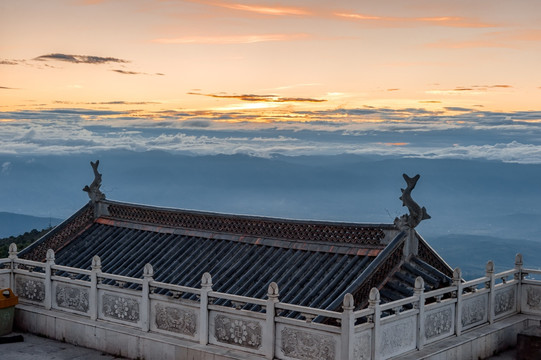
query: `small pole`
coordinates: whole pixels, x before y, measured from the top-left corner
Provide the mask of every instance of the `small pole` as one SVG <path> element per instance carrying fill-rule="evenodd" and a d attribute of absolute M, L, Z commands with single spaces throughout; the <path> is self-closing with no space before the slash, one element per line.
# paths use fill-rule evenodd
<path fill-rule="evenodd" d="M 46 310 L 50 310 L 52 307 L 52 271 L 51 267 L 55 264 L 55 254 L 52 249 L 48 249 L 46 253 L 45 274 L 45 293 L 44 306 Z"/>
<path fill-rule="evenodd" d="M 266 359 L 274 359 L 275 343 L 276 339 L 275 328 L 275 307 L 279 300 L 279 292 L 278 285 L 274 282 L 270 282 L 268 289 L 268 297 L 266 307 L 266 327 L 267 337 L 263 339 L 263 343 L 265 347 Z"/>
<path fill-rule="evenodd" d="M 491 260 L 487 262 L 486 269 L 486 277 L 489 277 L 489 280 L 485 284 L 485 288 L 489 289 L 489 303 L 488 310 L 489 308 L 488 319 L 489 323 L 491 324 L 494 322 L 495 312 L 495 293 L 494 288 L 495 284 L 494 271 L 494 262 Z"/>
<path fill-rule="evenodd" d="M 92 259 L 91 267 L 90 284 L 90 299 L 89 303 L 90 319 L 93 320 L 97 320 L 98 316 L 98 276 L 101 275 L 101 260 L 99 256 L 95 255 Z"/>
<path fill-rule="evenodd" d="M 212 292 L 212 280 L 211 275 L 206 271 L 202 276 L 201 286 L 200 307 L 200 344 L 204 345 L 208 345 L 209 331 L 209 326 L 208 295 L 211 290 Z"/>
<path fill-rule="evenodd" d="M 414 291 L 414 295 L 418 297 L 418 311 L 419 309 L 418 317 L 417 334 L 416 332 L 417 340 L 417 347 L 420 351 L 424 346 L 424 340 L 425 328 L 424 324 L 425 318 L 425 300 L 424 287 L 425 285 L 423 277 L 418 276 L 415 280 Z"/>
<path fill-rule="evenodd" d="M 142 322 L 141 324 L 143 332 L 148 332 L 150 328 L 150 314 L 151 310 L 150 305 L 151 305 L 150 294 L 150 283 L 153 279 L 154 270 L 151 264 L 147 263 L 144 267 L 143 272 L 142 297 L 142 307 L 141 318 Z"/>
<path fill-rule="evenodd" d="M 341 345 L 342 343 L 341 351 L 342 359 L 353 359 L 354 353 L 354 331 L 355 321 L 353 313 L 354 309 L 354 299 L 351 293 L 347 293 L 344 297 L 342 308 L 343 308 L 341 323 Z"/>

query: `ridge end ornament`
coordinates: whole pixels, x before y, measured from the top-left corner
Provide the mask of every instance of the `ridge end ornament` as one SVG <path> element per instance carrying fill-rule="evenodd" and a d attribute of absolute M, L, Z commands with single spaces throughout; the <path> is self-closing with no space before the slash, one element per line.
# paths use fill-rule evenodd
<path fill-rule="evenodd" d="M 87 192 L 90 199 L 92 203 L 98 202 L 105 199 L 105 194 L 100 191 L 100 188 L 102 180 L 102 174 L 98 173 L 99 160 L 96 160 L 96 162 L 89 162 L 92 168 L 94 173 L 94 180 L 90 185 L 86 185 L 83 189 L 83 191 Z"/>
<path fill-rule="evenodd" d="M 394 223 L 400 230 L 414 229 L 422 220 L 426 220 L 432 218 L 428 214 L 425 207 L 422 207 L 413 200 L 411 196 L 411 193 L 420 177 L 419 173 L 413 177 L 403 174 L 403 177 L 407 184 L 406 189 L 401 189 L 402 193 L 400 200 L 402 200 L 403 206 L 407 207 L 409 211 L 409 214 L 405 214 L 400 217 L 395 218 Z"/>

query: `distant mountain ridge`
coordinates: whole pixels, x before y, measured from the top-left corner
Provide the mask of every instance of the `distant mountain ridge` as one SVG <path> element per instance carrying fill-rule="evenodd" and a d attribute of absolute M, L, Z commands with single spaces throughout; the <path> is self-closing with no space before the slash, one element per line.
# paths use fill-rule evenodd
<path fill-rule="evenodd" d="M 5 212 L 0 212 L 0 238 L 19 235 L 34 229 L 41 230 L 51 226 L 54 227 L 63 221 L 62 219 L 45 217 L 41 217 Z"/>
<path fill-rule="evenodd" d="M 443 236 L 426 238 L 425 239 L 440 255 L 452 268 L 460 267 L 463 278 L 468 280 L 484 276 L 486 263 L 491 260 L 495 263 L 495 272 L 500 272 L 510 269 L 514 267 L 515 255 L 520 252 L 523 255 L 524 265 L 527 268 L 541 269 L 541 242 L 513 239 L 505 239 L 488 236 L 482 236 L 463 234 L 452 234 Z"/>

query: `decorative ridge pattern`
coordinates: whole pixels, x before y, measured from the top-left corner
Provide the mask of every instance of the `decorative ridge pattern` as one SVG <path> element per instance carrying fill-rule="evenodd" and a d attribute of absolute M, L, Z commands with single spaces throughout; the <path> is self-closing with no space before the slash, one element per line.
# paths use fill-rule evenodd
<path fill-rule="evenodd" d="M 200 213 L 177 210 L 158 209 L 114 203 L 107 203 L 110 217 L 124 220 L 175 227 L 259 237 L 308 241 L 319 241 L 345 243 L 380 245 L 386 235 L 382 227 L 368 225 L 312 223 L 277 219 L 234 216 L 206 213 Z M 389 230 L 394 228 L 390 225 Z"/>
<path fill-rule="evenodd" d="M 403 241 L 384 259 L 383 259 L 378 267 L 372 271 L 362 284 L 362 286 L 358 287 L 356 291 L 352 294 L 357 305 L 356 309 L 362 309 L 367 306 L 370 290 L 375 287 L 379 289 L 384 285 L 384 282 L 390 278 L 389 274 L 392 274 L 400 267 L 404 260 L 403 255 L 404 242 Z"/>
<path fill-rule="evenodd" d="M 419 240 L 418 255 L 419 258 L 424 261 L 428 264 L 441 272 L 447 276 L 452 278 L 453 274 L 452 268 L 440 257 L 437 254 L 420 236 L 418 236 Z"/>
<path fill-rule="evenodd" d="M 49 248 L 56 252 L 70 242 L 74 237 L 94 222 L 94 207 L 88 204 L 70 218 L 65 221 L 43 237 L 42 239 L 21 252 L 19 255 L 22 258 L 37 261 L 45 261 L 46 257 L 46 253 Z"/>

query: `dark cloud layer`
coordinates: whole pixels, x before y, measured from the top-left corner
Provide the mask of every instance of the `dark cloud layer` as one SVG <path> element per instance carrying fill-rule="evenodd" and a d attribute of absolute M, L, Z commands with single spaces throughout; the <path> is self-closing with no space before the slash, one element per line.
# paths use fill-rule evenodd
<path fill-rule="evenodd" d="M 18 65 L 25 61 L 19 60 L 14 60 L 2 59 L 4 60 L 0 60 L 0 65 Z"/>
<path fill-rule="evenodd" d="M 189 92 L 188 95 L 198 95 L 216 98 L 235 99 L 252 102 L 324 102 L 327 100 L 319 99 L 308 98 L 294 97 L 295 98 L 287 97 L 281 97 L 277 95 L 259 95 L 253 94 L 231 95 L 209 94 L 193 92 Z"/>
<path fill-rule="evenodd" d="M 52 60 L 57 61 L 61 61 L 73 63 L 95 64 L 118 63 L 129 63 L 130 61 L 122 59 L 111 57 L 106 57 L 87 55 L 77 55 L 57 53 L 52 53 L 50 54 L 42 55 L 35 58 L 33 60 L 46 61 Z"/>

